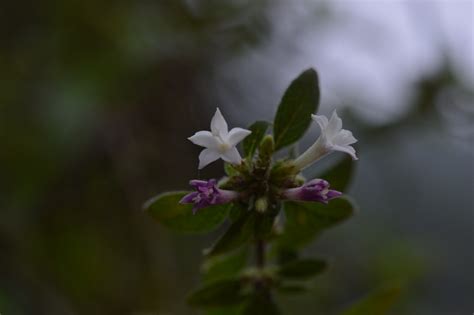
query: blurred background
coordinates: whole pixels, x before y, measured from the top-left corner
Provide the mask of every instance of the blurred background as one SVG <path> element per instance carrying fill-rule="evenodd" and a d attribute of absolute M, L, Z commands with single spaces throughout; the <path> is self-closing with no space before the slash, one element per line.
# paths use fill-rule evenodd
<path fill-rule="evenodd" d="M 134 314 L 198 314 L 183 303 L 185 296 L 199 281 L 201 252 L 215 236 L 186 236 L 174 234 L 157 224 L 140 209 L 145 200 L 165 190 L 186 189 L 189 178 L 222 176 L 220 161 L 197 173 L 198 148 L 185 139 L 196 131 L 206 129 L 218 105 L 231 126 L 247 126 L 257 119 L 271 120 L 286 86 L 302 71 L 313 66 L 320 75 L 322 99 L 320 113 L 329 115 L 334 108 L 359 140 L 359 160 L 350 192 L 361 208 L 354 218 L 328 232 L 307 251 L 331 259 L 331 269 L 317 280 L 315 289 L 302 297 L 278 299 L 287 314 L 308 314 L 307 309 L 318 310 L 320 314 L 334 314 L 375 288 L 396 283 L 405 288 L 393 314 L 441 315 L 470 314 L 474 311 L 474 206 L 472 196 L 474 189 L 474 5 L 472 1 L 291 1 L 247 0 L 103 1 L 17 1 L 0 3 L 0 314 L 5 315 L 42 314 Z M 299 147 L 305 149 L 319 133 L 313 125 Z M 340 157 L 336 154 L 309 171 L 309 175 Z"/>

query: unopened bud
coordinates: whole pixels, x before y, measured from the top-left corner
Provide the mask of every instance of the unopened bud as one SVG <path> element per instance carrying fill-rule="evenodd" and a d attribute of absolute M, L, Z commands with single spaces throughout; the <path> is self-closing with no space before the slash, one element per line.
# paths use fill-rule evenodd
<path fill-rule="evenodd" d="M 266 211 L 268 207 L 268 201 L 266 197 L 261 197 L 257 199 L 255 203 L 255 208 L 258 212 L 262 213 L 266 212 Z"/>
<path fill-rule="evenodd" d="M 272 135 L 266 135 L 262 141 L 260 145 L 259 152 L 261 158 L 265 159 L 269 159 L 272 155 L 274 151 L 274 140 Z"/>

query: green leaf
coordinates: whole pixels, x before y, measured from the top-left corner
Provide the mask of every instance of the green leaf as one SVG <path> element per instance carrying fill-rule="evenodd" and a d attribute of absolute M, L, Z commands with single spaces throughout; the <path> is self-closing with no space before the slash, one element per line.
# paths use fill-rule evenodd
<path fill-rule="evenodd" d="M 330 188 L 339 191 L 344 192 L 350 183 L 351 178 L 353 174 L 355 163 L 349 155 L 347 155 L 333 166 L 321 174 L 317 176 L 313 176 L 312 178 L 319 178 L 327 180 L 330 184 Z"/>
<path fill-rule="evenodd" d="M 238 220 L 247 210 L 246 206 L 242 204 L 236 202 L 231 204 L 229 212 L 229 218 L 232 222 Z"/>
<path fill-rule="evenodd" d="M 279 268 L 278 273 L 281 277 L 287 278 L 300 279 L 306 279 L 314 276 L 323 272 L 327 268 L 327 264 L 325 261 L 314 259 L 299 259 L 301 260 L 296 260 L 289 263 L 283 265 Z"/>
<path fill-rule="evenodd" d="M 296 260 L 298 259 L 299 255 L 298 251 L 293 248 L 289 248 L 287 247 L 285 248 L 281 247 L 283 248 L 276 248 L 276 252 L 274 252 L 277 256 L 276 255 L 277 262 L 279 265 L 283 265 Z"/>
<path fill-rule="evenodd" d="M 247 302 L 244 307 L 242 313 L 244 315 L 277 315 L 281 314 L 270 293 L 266 290 L 261 290 L 254 293 Z"/>
<path fill-rule="evenodd" d="M 224 221 L 228 214 L 229 210 L 229 205 L 217 205 L 201 209 L 195 214 L 192 213 L 192 204 L 185 205 L 178 203 L 188 192 L 169 192 L 158 195 L 145 203 L 144 208 L 153 218 L 163 225 L 175 231 L 186 233 L 202 233 L 211 231 L 215 229 Z"/>
<path fill-rule="evenodd" d="M 253 237 L 255 228 L 256 216 L 256 211 L 247 211 L 237 220 L 231 224 L 231 225 L 221 238 L 217 242 L 208 253 L 209 256 L 219 255 L 224 253 L 238 248 L 247 242 Z"/>
<path fill-rule="evenodd" d="M 256 150 L 260 144 L 265 135 L 270 123 L 263 121 L 257 121 L 248 128 L 253 132 L 249 136 L 244 139 L 243 144 L 243 148 L 245 156 L 250 157 L 250 158 L 254 156 Z"/>
<path fill-rule="evenodd" d="M 283 206 L 285 211 L 286 219 L 285 227 L 283 232 L 278 239 L 278 246 L 285 248 L 298 248 L 310 242 L 325 229 L 333 226 L 349 218 L 354 213 L 354 207 L 347 198 L 343 197 L 329 201 L 328 205 L 316 202 L 285 202 Z"/>
<path fill-rule="evenodd" d="M 275 150 L 280 149 L 293 143 L 300 139 L 308 128 L 311 122 L 311 115 L 317 111 L 320 96 L 317 72 L 313 69 L 308 69 L 301 74 L 292 82 L 285 92 L 278 108 L 275 119 L 274 124 Z"/>
<path fill-rule="evenodd" d="M 344 311 L 339 315 L 382 315 L 386 314 L 399 297 L 402 289 L 398 286 L 392 286 L 380 289 L 369 295 Z"/>
<path fill-rule="evenodd" d="M 245 300 L 245 296 L 242 292 L 242 284 L 239 278 L 233 279 L 224 279 L 204 284 L 203 286 L 195 291 L 188 297 L 187 302 L 190 306 L 197 307 L 215 307 L 239 304 Z"/>
<path fill-rule="evenodd" d="M 201 269 L 204 274 L 204 281 L 207 282 L 211 281 L 215 281 L 219 279 L 228 278 L 233 276 L 237 276 L 246 265 L 248 257 L 248 247 L 244 247 L 239 250 L 230 254 L 214 256 L 207 259 L 204 262 Z"/>

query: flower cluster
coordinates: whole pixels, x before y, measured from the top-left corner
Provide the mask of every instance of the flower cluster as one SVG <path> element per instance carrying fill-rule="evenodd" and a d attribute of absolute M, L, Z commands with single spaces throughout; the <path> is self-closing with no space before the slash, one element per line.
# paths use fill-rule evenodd
<path fill-rule="evenodd" d="M 229 131 L 227 123 L 218 108 L 211 121 L 211 131 L 199 131 L 188 139 L 195 144 L 206 148 L 199 154 L 199 170 L 219 159 L 238 167 L 245 163 L 235 146 L 251 134 L 250 130 L 235 128 Z M 312 119 L 320 126 L 321 133 L 315 142 L 302 154 L 290 163 L 290 174 L 294 175 L 330 153 L 337 151 L 349 154 L 353 159 L 357 159 L 355 150 L 351 145 L 357 141 L 349 130 L 342 129 L 342 122 L 335 110 L 329 120 L 324 116 L 312 115 Z M 193 213 L 202 208 L 213 205 L 224 204 L 236 200 L 241 196 L 246 194 L 245 187 L 239 189 L 239 191 L 227 190 L 218 188 L 216 179 L 206 180 L 193 180 L 189 183 L 196 190 L 182 198 L 181 203 L 194 205 Z M 287 181 L 279 187 L 275 188 L 280 199 L 287 200 L 310 201 L 325 203 L 342 195 L 340 191 L 330 190 L 330 185 L 325 179 L 314 179 L 295 187 L 296 181 Z"/>

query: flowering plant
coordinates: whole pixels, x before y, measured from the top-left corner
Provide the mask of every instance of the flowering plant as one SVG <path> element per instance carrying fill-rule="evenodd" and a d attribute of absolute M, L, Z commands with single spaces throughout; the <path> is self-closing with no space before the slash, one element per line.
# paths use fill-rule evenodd
<path fill-rule="evenodd" d="M 285 92 L 277 111 L 273 124 L 262 121 L 255 122 L 248 129 L 236 128 L 228 131 L 228 124 L 218 108 L 211 122 L 210 131 L 199 131 L 189 138 L 191 142 L 205 148 L 199 155 L 199 170 L 219 159 L 224 160 L 226 176 L 220 180 L 212 179 L 207 180 L 197 179 L 191 180 L 192 192 L 172 192 L 161 194 L 146 203 L 145 208 L 156 220 L 167 227 L 180 232 L 193 233 L 209 232 L 226 223 L 227 228 L 221 237 L 208 249 L 204 251 L 204 262 L 202 268 L 204 284 L 188 297 L 188 302 L 191 306 L 211 310 L 209 314 L 280 314 L 273 295 L 275 291 L 286 293 L 300 293 L 310 288 L 312 278 L 325 270 L 328 264 L 320 258 L 301 257 L 299 250 L 312 241 L 325 230 L 349 218 L 354 213 L 354 204 L 344 193 L 350 178 L 356 153 L 351 145 L 357 141 L 349 130 L 342 129 L 342 122 L 335 111 L 329 120 L 325 117 L 314 115 L 319 105 L 318 77 L 313 68 L 305 71 L 293 81 Z M 289 158 L 275 160 L 274 153 L 297 143 L 314 119 L 322 130 L 319 138 L 305 152 L 295 159 Z M 325 156 L 336 151 L 347 153 L 346 157 L 330 169 L 315 178 L 303 178 L 301 171 Z M 243 159 L 236 147 L 242 141 Z M 271 126 L 273 130 L 273 135 L 267 133 Z M 249 255 L 252 246 L 254 255 Z"/>

